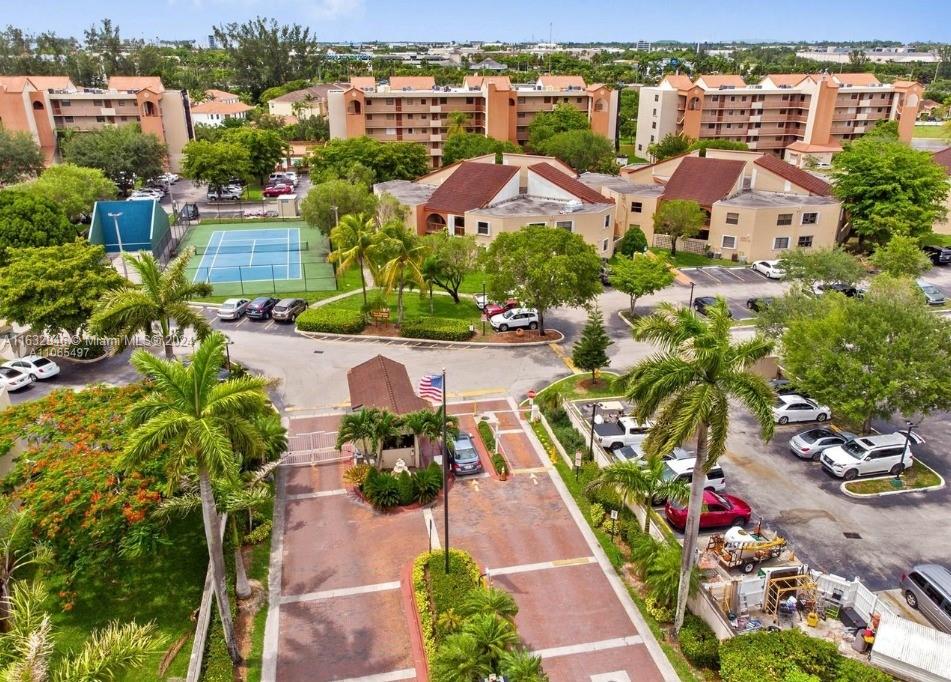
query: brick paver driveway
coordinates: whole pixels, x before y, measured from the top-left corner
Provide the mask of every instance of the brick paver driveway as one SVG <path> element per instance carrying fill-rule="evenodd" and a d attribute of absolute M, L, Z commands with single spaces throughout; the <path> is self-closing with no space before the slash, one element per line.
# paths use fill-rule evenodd
<path fill-rule="evenodd" d="M 531 432 L 510 401 L 467 402 L 451 406 L 454 414 L 471 416 L 490 414 L 513 473 L 506 482 L 485 475 L 457 482 L 450 492 L 450 544 L 470 552 L 494 584 L 511 592 L 519 605 L 517 628 L 527 647 L 540 655 L 551 680 L 605 682 L 676 680 L 675 674 Z M 346 493 L 341 479 L 345 464 L 281 468 L 275 532 L 281 535 L 274 548 L 263 680 L 299 681 L 419 679 L 410 642 L 411 616 L 400 597 L 401 573 L 414 557 L 429 548 L 429 521 L 435 516 L 435 546 L 444 543 L 441 502 L 431 509 L 380 515 Z M 475 424 L 471 417 L 463 417 L 467 428 Z"/>

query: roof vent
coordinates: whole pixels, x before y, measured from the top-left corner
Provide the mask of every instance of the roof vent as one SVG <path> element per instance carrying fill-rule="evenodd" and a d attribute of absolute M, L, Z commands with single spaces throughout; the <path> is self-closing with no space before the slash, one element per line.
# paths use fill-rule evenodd
<path fill-rule="evenodd" d="M 583 205 L 582 201 L 575 199 L 571 199 L 566 202 L 565 207 L 561 213 L 570 213 L 578 211 L 582 209 Z"/>

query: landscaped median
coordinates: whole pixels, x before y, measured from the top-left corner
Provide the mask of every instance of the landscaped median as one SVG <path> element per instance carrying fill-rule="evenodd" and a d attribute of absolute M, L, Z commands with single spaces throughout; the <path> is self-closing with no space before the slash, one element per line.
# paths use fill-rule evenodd
<path fill-rule="evenodd" d="M 841 486 L 842 491 L 846 494 L 853 497 L 870 497 L 912 492 L 920 492 L 944 488 L 945 480 L 936 472 L 917 458 L 913 465 L 898 477 L 892 476 L 878 477 L 869 479 L 844 482 Z"/>

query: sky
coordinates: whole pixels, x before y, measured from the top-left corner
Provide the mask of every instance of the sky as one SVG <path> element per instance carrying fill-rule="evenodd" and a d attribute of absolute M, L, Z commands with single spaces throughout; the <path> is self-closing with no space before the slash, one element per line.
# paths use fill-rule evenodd
<path fill-rule="evenodd" d="M 410 40 L 433 41 L 466 40 L 547 41 L 550 28 L 554 41 L 625 41 L 670 39 L 693 42 L 743 40 L 760 41 L 885 39 L 905 42 L 918 41 L 951 42 L 951 1 L 947 0 L 664 0 L 602 0 L 596 3 L 573 0 L 337 0 L 140 0 L 136 2 L 93 0 L 0 0 L 0 21 L 34 32 L 49 31 L 81 37 L 82 29 L 106 16 L 119 25 L 123 36 L 141 38 L 198 39 L 205 43 L 213 25 L 263 16 L 309 25 L 321 41 Z"/>

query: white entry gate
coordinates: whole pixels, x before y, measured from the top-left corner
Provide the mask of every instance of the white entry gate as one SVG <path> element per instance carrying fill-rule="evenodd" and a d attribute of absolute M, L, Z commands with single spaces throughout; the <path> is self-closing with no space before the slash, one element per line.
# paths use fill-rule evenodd
<path fill-rule="evenodd" d="M 287 452 L 282 459 L 282 463 L 288 465 L 313 464 L 351 460 L 353 455 L 348 444 L 338 451 L 336 445 L 338 432 L 318 431 L 317 432 L 289 435 Z"/>

